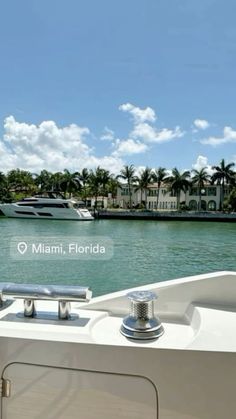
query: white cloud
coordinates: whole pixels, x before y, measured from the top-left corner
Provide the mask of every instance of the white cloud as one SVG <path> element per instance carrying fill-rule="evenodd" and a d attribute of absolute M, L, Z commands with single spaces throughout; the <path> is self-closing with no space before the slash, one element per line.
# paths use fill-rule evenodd
<path fill-rule="evenodd" d="M 155 122 L 156 118 L 155 111 L 150 107 L 148 107 L 144 109 L 142 109 L 133 105 L 129 103 L 127 103 L 119 106 L 119 110 L 130 113 L 133 116 L 135 124 L 136 123 L 141 123 L 147 121 L 151 122 Z"/>
<path fill-rule="evenodd" d="M 19 168 L 31 171 L 36 173 L 44 169 L 51 171 L 61 171 L 67 168 L 71 171 L 81 170 L 83 167 L 94 168 L 99 165 L 115 173 L 119 172 L 123 165 L 126 163 L 125 156 L 136 155 L 140 153 L 144 153 L 149 149 L 151 144 L 157 144 L 166 142 L 183 136 L 184 132 L 177 125 L 174 129 L 164 128 L 158 130 L 153 123 L 156 119 L 155 111 L 149 107 L 142 109 L 129 103 L 120 106 L 119 109 L 132 115 L 133 119 L 133 126 L 131 132 L 126 138 L 122 139 L 116 138 L 114 131 L 106 126 L 100 138 L 102 140 L 111 142 L 113 150 L 106 155 L 101 157 L 96 156 L 96 150 L 88 145 L 88 139 L 94 138 L 88 127 L 81 127 L 76 124 L 60 127 L 53 121 L 43 121 L 39 125 L 16 121 L 16 119 L 12 116 L 7 117 L 4 122 L 4 134 L 2 139 L 0 139 L 0 167 L 2 171 L 7 171 L 13 168 Z"/>
<path fill-rule="evenodd" d="M 113 141 L 114 139 L 114 131 L 110 129 L 107 127 L 105 127 L 103 131 L 103 133 L 101 137 L 99 138 L 102 140 L 109 141 Z"/>
<path fill-rule="evenodd" d="M 206 145 L 217 146 L 228 143 L 232 143 L 236 142 L 236 131 L 231 128 L 230 126 L 225 126 L 223 132 L 223 136 L 221 137 L 214 137 L 212 136 L 205 139 L 203 139 L 200 141 L 201 143 Z"/>
<path fill-rule="evenodd" d="M 207 120 L 203 119 L 195 119 L 194 122 L 193 121 L 195 127 L 200 130 L 204 130 L 210 127 L 210 123 Z"/>
<path fill-rule="evenodd" d="M 88 168 L 95 168 L 99 166 L 103 168 L 104 169 L 109 170 L 111 173 L 116 174 L 120 173 L 120 171 L 123 167 L 125 163 L 120 157 L 121 156 L 113 155 L 109 155 L 111 156 L 106 156 L 98 158 L 99 157 L 94 156 L 90 156 L 89 160 L 83 164 L 82 164 L 81 168 L 87 167 Z"/>
<path fill-rule="evenodd" d="M 99 158 L 94 155 L 94 150 L 88 146 L 85 141 L 90 133 L 88 127 L 79 127 L 76 123 L 62 128 L 58 127 L 54 121 L 45 121 L 38 125 L 17 122 L 13 116 L 10 116 L 5 119 L 4 124 L 5 133 L 3 138 L 0 142 L 0 164 L 1 170 L 6 171 L 15 168 L 27 169 L 33 172 L 38 172 L 43 169 L 51 171 L 60 171 L 66 168 L 73 171 L 80 170 L 84 167 L 93 168 L 99 165 L 115 172 L 119 172 L 124 163 L 122 159 L 118 156 L 106 156 Z"/>
<path fill-rule="evenodd" d="M 132 139 L 123 140 L 117 139 L 114 145 L 115 145 L 116 148 L 114 152 L 113 153 L 114 156 L 127 155 L 142 153 L 143 153 L 148 150 L 148 146 L 147 145 L 142 143 L 139 141 L 135 141 Z"/>
<path fill-rule="evenodd" d="M 136 125 L 131 133 L 131 136 L 136 139 L 142 139 L 145 141 L 155 143 L 161 143 L 169 141 L 173 139 L 182 137 L 185 134 L 181 130 L 179 126 L 175 127 L 175 129 L 173 130 L 165 128 L 160 130 L 158 130 L 154 127 L 147 123 L 141 123 L 137 125 Z"/>
<path fill-rule="evenodd" d="M 213 172 L 212 167 L 208 162 L 208 158 L 204 156 L 199 155 L 197 158 L 196 162 L 192 165 L 192 168 L 199 171 L 204 168 L 206 168 L 207 173 L 210 175 L 212 175 Z"/>

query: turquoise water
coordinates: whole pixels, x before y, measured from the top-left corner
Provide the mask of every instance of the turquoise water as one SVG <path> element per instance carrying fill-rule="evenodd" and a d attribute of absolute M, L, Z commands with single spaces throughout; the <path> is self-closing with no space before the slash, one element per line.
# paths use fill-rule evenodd
<path fill-rule="evenodd" d="M 92 288 L 94 296 L 114 291 L 158 281 L 162 281 L 184 276 L 221 270 L 236 270 L 236 249 L 235 245 L 236 229 L 236 224 L 224 223 L 190 222 L 178 222 L 107 220 L 98 220 L 90 222 L 82 222 L 47 220 L 22 220 L 1 218 L 0 223 L 1 238 L 0 243 L 0 281 L 70 284 L 88 285 Z M 16 236 L 21 236 L 23 241 L 27 236 L 73 236 L 78 239 L 82 236 L 103 236 L 111 238 L 114 244 L 114 256 L 109 260 L 91 260 L 17 261 L 10 258 L 10 240 Z"/>

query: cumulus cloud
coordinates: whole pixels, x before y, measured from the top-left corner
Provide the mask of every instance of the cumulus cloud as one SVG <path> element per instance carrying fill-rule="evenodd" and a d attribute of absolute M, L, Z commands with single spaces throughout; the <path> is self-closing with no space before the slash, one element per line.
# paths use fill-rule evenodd
<path fill-rule="evenodd" d="M 100 157 L 96 154 L 96 150 L 90 147 L 88 142 L 93 136 L 88 127 L 82 127 L 76 124 L 60 127 L 53 121 L 44 121 L 37 125 L 24 122 L 19 122 L 12 116 L 8 116 L 4 122 L 4 134 L 2 139 L 0 139 L 0 166 L 2 171 L 7 171 L 13 168 L 19 168 L 31 171 L 36 173 L 44 169 L 51 171 L 61 171 L 67 168 L 71 171 L 77 171 L 84 167 L 90 168 L 94 168 L 99 165 L 115 173 L 119 172 L 123 165 L 126 163 L 125 156 L 136 155 L 140 153 L 145 153 L 152 145 L 166 142 L 183 136 L 184 132 L 177 126 L 172 129 L 166 128 L 158 129 L 155 125 L 156 118 L 155 111 L 149 107 L 142 109 L 127 102 L 119 107 L 120 111 L 127 112 L 132 116 L 133 124 L 131 131 L 126 138 L 120 139 L 115 137 L 114 131 L 106 126 L 99 140 L 111 142 L 113 149 L 107 155 Z"/>
<path fill-rule="evenodd" d="M 134 122 L 137 123 L 142 123 L 146 121 L 151 122 L 155 122 L 156 118 L 155 112 L 151 107 L 147 107 L 144 109 L 142 109 L 129 103 L 127 103 L 119 106 L 119 110 L 130 113 L 134 119 Z"/>
<path fill-rule="evenodd" d="M 204 130 L 210 127 L 210 123 L 207 120 L 203 119 L 195 119 L 193 123 L 194 125 L 197 129 L 198 130 Z"/>
<path fill-rule="evenodd" d="M 106 156 L 99 158 L 94 155 L 94 150 L 85 143 L 90 133 L 88 127 L 81 127 L 75 124 L 72 124 L 62 128 L 58 127 L 54 121 L 45 121 L 38 125 L 17 122 L 13 116 L 5 118 L 4 125 L 5 132 L 3 138 L 0 142 L 0 160 L 1 170 L 6 171 L 16 167 L 29 170 L 35 172 L 45 169 L 52 171 L 60 171 L 66 168 L 73 171 L 78 170 L 84 167 L 93 168 L 99 165 L 105 168 L 118 172 L 124 163 L 118 156 Z"/>
<path fill-rule="evenodd" d="M 192 168 L 199 171 L 204 168 L 206 168 L 207 173 L 210 175 L 212 175 L 213 172 L 212 167 L 208 162 L 208 158 L 205 156 L 199 155 L 197 158 L 196 162 L 192 165 Z"/>
<path fill-rule="evenodd" d="M 200 142 L 203 144 L 208 145 L 215 146 L 215 147 L 223 144 L 230 143 L 235 143 L 236 141 L 236 131 L 231 128 L 230 126 L 226 126 L 225 128 L 224 126 L 223 135 L 220 137 L 216 137 L 212 136 L 201 140 Z"/>
<path fill-rule="evenodd" d="M 175 129 L 173 130 L 165 128 L 160 130 L 158 130 L 154 127 L 147 123 L 141 123 L 136 125 L 131 133 L 131 136 L 136 139 L 142 139 L 145 141 L 155 143 L 161 143 L 169 141 L 173 139 L 183 137 L 184 133 L 180 128 L 179 126 L 175 127 Z"/>
<path fill-rule="evenodd" d="M 107 127 L 105 127 L 103 131 L 103 133 L 101 137 L 100 138 L 103 142 L 103 140 L 108 141 L 113 141 L 115 137 L 114 132 L 113 130 L 112 130 Z"/>
<path fill-rule="evenodd" d="M 114 156 L 128 155 L 142 153 L 148 150 L 148 146 L 146 144 L 142 143 L 139 141 L 135 141 L 132 139 L 123 140 L 117 139 L 114 145 L 115 145 L 116 149 L 113 153 Z"/>
<path fill-rule="evenodd" d="M 119 109 L 126 112 L 130 113 L 133 117 L 133 128 L 129 135 L 130 139 L 137 140 L 152 143 L 161 143 L 169 141 L 173 139 L 183 137 L 184 133 L 178 125 L 173 129 L 164 128 L 159 130 L 152 124 L 156 121 L 155 111 L 149 107 L 142 109 L 130 103 L 127 103 L 120 106 Z"/>

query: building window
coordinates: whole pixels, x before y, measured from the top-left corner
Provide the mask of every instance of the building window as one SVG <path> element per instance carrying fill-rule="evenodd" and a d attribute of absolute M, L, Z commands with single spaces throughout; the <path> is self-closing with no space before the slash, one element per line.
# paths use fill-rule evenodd
<path fill-rule="evenodd" d="M 156 196 L 157 194 L 157 190 L 155 189 L 149 189 L 148 192 L 148 196 Z"/>
<path fill-rule="evenodd" d="M 216 211 L 216 202 L 214 200 L 210 200 L 212 201 L 209 201 L 208 206 L 208 210 L 212 211 Z"/>
<path fill-rule="evenodd" d="M 193 195 L 198 196 L 198 188 L 194 187 L 192 187 L 189 192 L 189 195 L 192 196 Z"/>
<path fill-rule="evenodd" d="M 122 188 L 121 190 L 121 194 L 122 196 L 126 196 L 129 195 L 129 191 L 128 188 Z"/>
<path fill-rule="evenodd" d="M 216 187 L 209 187 L 207 190 L 208 197 L 209 196 L 216 196 Z"/>

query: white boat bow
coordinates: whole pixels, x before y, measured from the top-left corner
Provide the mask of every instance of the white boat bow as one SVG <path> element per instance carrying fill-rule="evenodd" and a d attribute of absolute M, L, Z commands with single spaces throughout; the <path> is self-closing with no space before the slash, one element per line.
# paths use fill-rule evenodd
<path fill-rule="evenodd" d="M 235 385 L 236 342 L 235 332 L 236 324 L 235 300 L 236 290 L 236 272 L 217 272 L 209 274 L 156 283 L 135 289 L 135 301 L 131 298 L 131 317 L 140 316 L 131 326 L 138 325 L 136 339 L 129 339 L 121 333 L 122 323 L 129 327 L 130 323 L 124 320 L 130 317 L 130 301 L 126 296 L 127 290 L 89 300 L 90 294 L 87 288 L 48 286 L 25 286 L 10 284 L 1 284 L 2 306 L 0 313 L 0 333 L 1 347 L 0 364 L 2 380 L 2 419 L 52 418 L 115 419 L 125 418 L 140 419 L 234 419 L 236 410 Z M 152 318 L 158 319 L 165 332 L 157 339 L 146 339 L 150 330 Z M 149 301 L 141 300 L 142 308 L 136 306 L 145 295 L 151 297 L 150 291 L 158 296 L 153 314 Z M 142 328 L 140 336 L 140 323 Z"/>

